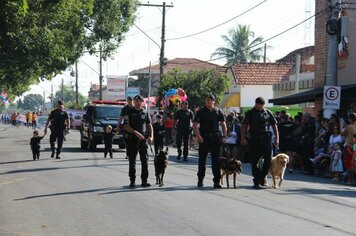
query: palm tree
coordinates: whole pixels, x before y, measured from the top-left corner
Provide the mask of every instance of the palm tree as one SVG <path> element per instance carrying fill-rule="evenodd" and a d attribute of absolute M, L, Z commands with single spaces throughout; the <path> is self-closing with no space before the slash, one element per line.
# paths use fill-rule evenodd
<path fill-rule="evenodd" d="M 262 36 L 254 39 L 254 32 L 250 31 L 249 26 L 243 25 L 238 24 L 236 28 L 229 29 L 228 36 L 224 35 L 221 36 L 226 43 L 228 47 L 218 47 L 215 51 L 211 56 L 212 58 L 217 56 L 221 57 L 225 57 L 227 60 L 226 66 L 230 66 L 234 64 L 238 64 L 242 63 L 260 61 L 263 57 L 262 52 L 263 54 L 263 46 L 255 48 L 254 47 L 260 44 L 263 40 Z M 252 41 L 250 44 L 250 39 Z"/>

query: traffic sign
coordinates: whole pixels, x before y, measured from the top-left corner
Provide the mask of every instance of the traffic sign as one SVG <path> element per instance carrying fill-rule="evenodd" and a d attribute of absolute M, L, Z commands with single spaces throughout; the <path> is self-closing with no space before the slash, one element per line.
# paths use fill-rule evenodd
<path fill-rule="evenodd" d="M 323 106 L 323 109 L 336 109 L 336 110 L 340 108 L 341 86 L 324 86 Z"/>

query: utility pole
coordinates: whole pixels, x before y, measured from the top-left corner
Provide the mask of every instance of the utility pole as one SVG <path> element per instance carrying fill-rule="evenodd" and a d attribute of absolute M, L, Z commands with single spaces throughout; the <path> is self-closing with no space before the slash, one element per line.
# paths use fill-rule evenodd
<path fill-rule="evenodd" d="M 64 104 L 64 80 L 62 77 L 61 91 L 61 100 Z"/>
<path fill-rule="evenodd" d="M 158 7 L 162 7 L 162 30 L 161 39 L 160 56 L 159 60 L 160 66 L 160 80 L 164 72 L 164 69 L 163 69 L 165 62 L 165 56 L 164 58 L 165 50 L 165 21 L 166 7 L 173 7 L 173 5 L 166 5 L 166 4 L 164 1 L 162 5 L 156 4 L 136 4 L 139 6 L 143 6 Z"/>
<path fill-rule="evenodd" d="M 54 106 L 53 105 L 53 95 L 54 97 L 53 90 L 53 84 L 51 84 L 51 108 L 52 110 Z"/>
<path fill-rule="evenodd" d="M 298 94 L 299 92 L 299 88 L 300 72 L 301 56 L 299 53 L 296 55 L 296 59 L 295 76 L 295 93 Z"/>
<path fill-rule="evenodd" d="M 152 79 L 151 72 L 151 61 L 149 64 L 149 80 L 148 89 L 148 93 L 147 108 L 147 113 L 150 114 L 150 104 L 151 88 Z"/>
<path fill-rule="evenodd" d="M 79 103 L 78 96 L 78 64 L 76 60 L 75 65 L 75 79 L 77 80 L 75 80 L 76 96 L 76 105 L 78 108 Z"/>
<path fill-rule="evenodd" d="M 45 91 L 43 91 L 43 100 L 42 113 L 45 109 L 45 97 L 46 99 L 45 95 Z"/>
<path fill-rule="evenodd" d="M 100 44 L 99 51 L 99 100 L 102 100 L 102 76 L 103 78 L 102 73 L 102 47 Z"/>
<path fill-rule="evenodd" d="M 328 22 L 328 39 L 327 60 L 325 80 L 324 86 L 336 86 L 337 84 L 338 61 L 338 27 L 339 7 L 338 9 L 339 4 L 339 0 L 329 0 L 330 16 Z M 330 118 L 332 114 L 333 114 L 337 111 L 333 109 L 324 109 L 324 118 Z"/>

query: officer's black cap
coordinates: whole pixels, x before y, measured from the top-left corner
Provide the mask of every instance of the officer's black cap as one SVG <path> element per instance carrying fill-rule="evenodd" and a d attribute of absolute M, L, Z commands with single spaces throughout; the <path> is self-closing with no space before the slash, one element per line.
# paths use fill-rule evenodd
<path fill-rule="evenodd" d="M 162 119 L 162 118 L 159 114 L 158 116 L 157 114 L 156 119 Z"/>
<path fill-rule="evenodd" d="M 137 100 L 144 101 L 143 97 L 140 95 L 136 95 L 134 98 L 134 100 Z"/>
<path fill-rule="evenodd" d="M 208 98 L 212 100 L 213 101 L 215 101 L 216 100 L 214 95 L 213 94 L 209 94 L 206 98 Z"/>
<path fill-rule="evenodd" d="M 63 105 L 63 102 L 59 100 L 57 103 L 60 105 Z"/>
<path fill-rule="evenodd" d="M 128 96 L 127 99 L 128 100 L 132 101 L 132 97 Z"/>
<path fill-rule="evenodd" d="M 255 101 L 256 104 L 265 104 L 265 102 L 264 98 L 260 97 L 257 97 Z"/>
<path fill-rule="evenodd" d="M 188 101 L 183 101 L 182 104 L 184 104 L 189 105 Z"/>

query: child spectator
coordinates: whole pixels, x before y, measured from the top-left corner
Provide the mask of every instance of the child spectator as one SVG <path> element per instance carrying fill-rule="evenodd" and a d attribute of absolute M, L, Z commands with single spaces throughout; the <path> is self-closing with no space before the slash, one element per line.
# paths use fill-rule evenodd
<path fill-rule="evenodd" d="M 174 124 L 174 120 L 172 115 L 169 113 L 167 113 L 167 116 L 164 122 L 165 131 L 166 145 L 169 145 L 173 143 L 172 133 Z"/>
<path fill-rule="evenodd" d="M 329 139 L 329 148 L 331 151 L 335 143 L 343 143 L 343 140 L 341 134 L 340 136 L 340 132 L 339 127 L 335 126 L 333 128 L 332 134 Z"/>
<path fill-rule="evenodd" d="M 111 125 L 107 125 L 105 129 L 104 138 L 105 149 L 104 150 L 104 158 L 108 157 L 107 156 L 108 151 L 111 159 L 112 158 L 113 158 L 112 148 L 112 144 L 113 140 L 112 141 L 114 134 L 112 132 L 112 127 Z"/>
<path fill-rule="evenodd" d="M 156 121 L 153 125 L 154 139 L 154 147 L 155 155 L 158 155 L 160 149 L 163 149 L 163 139 L 165 131 L 165 128 L 162 122 L 162 118 L 160 115 L 156 115 Z"/>
<path fill-rule="evenodd" d="M 334 178 L 331 180 L 339 180 L 340 173 L 343 172 L 343 167 L 341 155 L 342 157 L 342 155 L 339 144 L 337 143 L 336 142 L 333 146 L 333 151 L 331 155 L 331 170 Z"/>
<path fill-rule="evenodd" d="M 40 155 L 40 143 L 42 139 L 45 135 L 45 133 L 43 136 L 39 136 L 39 134 L 37 130 L 36 130 L 34 131 L 33 132 L 33 136 L 30 140 L 30 144 L 33 156 L 33 160 L 39 159 Z"/>

